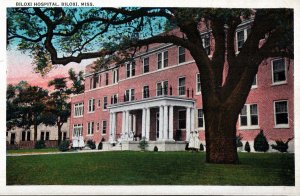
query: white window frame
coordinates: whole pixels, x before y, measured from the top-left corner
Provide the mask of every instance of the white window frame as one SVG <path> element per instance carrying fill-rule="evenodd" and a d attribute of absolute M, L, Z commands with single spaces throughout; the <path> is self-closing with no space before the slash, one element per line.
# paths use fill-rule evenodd
<path fill-rule="evenodd" d="M 112 83 L 114 84 L 118 83 L 119 79 L 119 69 L 114 69 L 112 72 Z"/>
<path fill-rule="evenodd" d="M 108 121 L 104 120 L 102 122 L 102 130 L 101 131 L 102 135 L 106 135 L 107 133 L 107 122 Z M 105 123 L 105 133 L 103 132 L 104 128 L 104 121 Z"/>
<path fill-rule="evenodd" d="M 275 58 L 276 59 L 272 59 L 271 62 L 272 78 L 272 85 L 277 85 L 286 84 L 287 82 L 287 69 L 286 62 L 285 58 Z M 277 60 L 281 60 L 283 59 L 284 63 L 285 79 L 284 81 L 280 81 L 276 82 L 274 80 L 274 73 L 273 62 Z"/>
<path fill-rule="evenodd" d="M 178 85 L 177 92 L 178 90 L 178 96 L 186 96 L 186 78 L 185 76 L 182 76 L 178 78 Z M 184 78 L 185 79 L 184 88 L 184 94 L 180 94 L 180 87 L 181 87 L 183 86 L 179 86 L 180 84 L 179 80 L 182 78 Z"/>
<path fill-rule="evenodd" d="M 135 70 L 136 72 L 136 65 L 135 61 L 130 62 L 126 63 L 126 78 L 130 78 L 136 75 Z M 129 67 L 129 76 L 127 75 L 128 69 Z M 133 75 L 133 70 L 134 70 L 134 74 Z M 132 68 L 134 67 L 134 69 Z M 133 65 L 134 63 L 134 66 Z"/>
<path fill-rule="evenodd" d="M 196 94 L 201 94 L 202 86 L 201 88 L 201 78 L 200 73 L 197 73 L 196 76 Z M 200 84 L 200 91 L 198 88 L 198 84 L 199 82 Z M 199 75 L 200 80 L 198 83 L 198 77 Z"/>
<path fill-rule="evenodd" d="M 107 109 L 108 101 L 107 96 L 104 96 L 103 99 L 103 110 L 106 111 Z"/>
<path fill-rule="evenodd" d="M 94 133 L 94 121 L 91 121 L 87 123 L 87 135 L 93 135 Z"/>
<path fill-rule="evenodd" d="M 75 119 L 77 117 L 82 117 L 84 113 L 84 103 L 82 102 L 78 102 L 80 103 L 74 103 L 74 115 Z"/>
<path fill-rule="evenodd" d="M 248 36 L 248 32 L 247 32 L 249 28 L 250 31 L 250 27 L 247 27 L 240 30 L 237 30 L 236 33 L 235 39 L 236 45 L 235 43 L 236 47 L 236 54 L 238 54 L 240 52 L 238 46 L 238 33 L 242 31 L 244 32 L 244 40 L 243 45 L 246 41 Z"/>
<path fill-rule="evenodd" d="M 158 71 L 160 69 L 162 69 L 169 66 L 169 57 L 168 50 L 164 50 L 164 51 L 157 53 L 157 67 Z M 161 68 L 158 67 L 158 62 L 161 62 Z M 159 58 L 159 54 L 161 54 L 161 58 Z M 165 63 L 165 61 L 166 59 L 168 63 Z M 166 55 L 167 57 L 167 58 L 165 57 Z"/>
<path fill-rule="evenodd" d="M 256 74 L 253 81 L 256 81 L 254 86 L 252 83 L 251 89 L 256 89 L 258 86 L 257 82 L 258 82 L 257 78 L 257 74 Z"/>
<path fill-rule="evenodd" d="M 82 135 L 83 129 L 83 125 L 81 124 L 74 124 L 73 126 L 73 130 L 72 135 L 73 137 L 77 137 L 75 135 L 75 129 L 78 129 L 79 134 L 77 135 L 82 136 L 83 134 Z"/>
<path fill-rule="evenodd" d="M 126 89 L 125 92 L 125 98 L 127 94 L 126 92 L 128 91 L 129 92 L 128 95 L 128 100 L 125 101 L 127 102 L 134 101 L 135 97 L 135 92 L 134 88 L 130 88 L 132 89 Z M 132 101 L 132 94 L 134 94 L 134 98 L 133 96 L 134 99 Z"/>
<path fill-rule="evenodd" d="M 95 100 L 96 99 L 93 98 L 89 99 L 88 104 L 88 113 L 92 113 L 95 112 Z"/>
<path fill-rule="evenodd" d="M 258 104 L 254 103 L 250 103 L 252 104 L 244 104 L 246 107 L 246 111 L 247 123 L 246 127 L 244 124 L 242 127 L 241 122 L 241 112 L 239 115 L 239 127 L 241 130 L 252 129 L 260 129 L 259 125 L 260 124 L 259 121 L 259 109 Z M 251 116 L 250 109 L 251 105 L 256 105 L 257 109 L 257 122 L 258 124 L 256 125 L 251 125 Z"/>
<path fill-rule="evenodd" d="M 165 95 L 164 91 L 165 93 L 165 89 L 164 86 L 165 88 L 165 83 L 167 83 L 167 92 L 166 90 L 167 94 L 169 93 L 168 90 L 168 80 L 163 80 L 165 81 L 160 81 L 156 83 L 156 96 L 161 96 Z M 161 89 L 161 95 L 158 95 L 158 84 L 160 84 L 162 88 Z"/>
<path fill-rule="evenodd" d="M 143 60 L 143 73 L 147 73 L 151 72 L 150 71 L 150 57 L 148 56 L 149 57 L 144 57 Z M 145 71 L 145 59 L 148 59 L 148 71 L 146 72 Z"/>
<path fill-rule="evenodd" d="M 178 65 L 183 64 L 187 62 L 186 55 L 186 49 L 184 47 L 178 46 L 178 52 L 177 57 L 178 61 Z M 184 62 L 179 62 L 180 57 L 179 59 L 180 53 L 180 48 L 183 48 L 184 50 L 184 55 L 185 57 Z"/>
<path fill-rule="evenodd" d="M 205 120 L 204 115 L 203 108 L 198 108 L 197 111 L 197 128 L 200 130 L 204 130 L 205 128 Z M 199 127 L 199 110 L 202 110 L 203 117 L 202 115 L 203 123 L 203 127 Z"/>
<path fill-rule="evenodd" d="M 142 98 L 145 99 L 150 97 L 150 89 L 149 85 L 144 85 L 142 91 Z M 148 97 L 143 96 L 145 95 L 144 91 L 146 86 L 148 87 Z"/>
<path fill-rule="evenodd" d="M 273 102 L 274 119 L 274 128 L 289 128 L 289 105 L 288 100 L 277 100 Z M 276 119 L 276 103 L 279 102 L 286 102 L 287 104 L 287 115 L 288 123 L 286 124 L 277 124 Z"/>

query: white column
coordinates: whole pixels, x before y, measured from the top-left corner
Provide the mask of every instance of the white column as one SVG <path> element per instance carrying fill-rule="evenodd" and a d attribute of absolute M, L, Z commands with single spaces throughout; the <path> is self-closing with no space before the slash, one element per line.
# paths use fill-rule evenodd
<path fill-rule="evenodd" d="M 132 119 L 133 122 L 132 130 L 133 129 L 132 131 L 135 133 L 136 133 L 136 115 L 132 115 L 133 121 Z"/>
<path fill-rule="evenodd" d="M 163 139 L 163 115 L 164 111 L 163 110 L 163 106 L 160 106 L 159 111 L 159 138 L 160 140 Z"/>
<path fill-rule="evenodd" d="M 146 140 L 149 141 L 150 137 L 150 108 L 147 108 L 146 111 L 146 130 L 145 128 L 146 136 Z"/>
<path fill-rule="evenodd" d="M 191 108 L 191 131 L 194 132 L 195 130 L 195 111 L 194 113 L 195 109 L 193 108 Z"/>
<path fill-rule="evenodd" d="M 145 136 L 146 122 L 146 110 L 147 109 L 143 108 L 142 113 L 142 137 L 141 140 L 143 137 L 147 137 Z"/>
<path fill-rule="evenodd" d="M 132 132 L 132 115 L 131 114 L 127 114 L 129 115 L 128 120 L 129 124 L 128 128 L 129 126 L 128 131 L 128 132 Z"/>
<path fill-rule="evenodd" d="M 168 123 L 169 125 L 168 120 L 168 106 L 165 105 L 164 108 L 164 116 L 163 123 L 164 121 L 163 126 L 164 124 L 163 129 L 164 131 L 163 136 L 164 140 L 167 140 L 168 138 Z"/>
<path fill-rule="evenodd" d="M 191 108 L 187 107 L 186 112 L 186 141 L 189 141 L 190 135 L 190 127 L 191 123 L 190 125 L 191 120 L 190 109 Z"/>
<path fill-rule="evenodd" d="M 126 118 L 125 120 L 126 116 L 125 117 L 126 114 L 124 110 L 122 113 L 122 135 L 126 134 L 125 133 L 125 128 Z"/>
<path fill-rule="evenodd" d="M 128 134 L 129 123 L 128 120 L 129 117 L 128 116 L 129 112 L 127 111 L 125 111 L 125 133 L 123 134 L 127 133 Z"/>
<path fill-rule="evenodd" d="M 116 113 L 117 112 L 113 113 L 113 125 L 112 123 L 113 131 L 113 137 L 115 141 L 116 137 Z"/>
<path fill-rule="evenodd" d="M 173 140 L 173 106 L 169 106 L 169 138 L 168 136 L 169 140 Z"/>
<path fill-rule="evenodd" d="M 110 141 L 113 141 L 114 140 L 113 136 L 113 132 L 112 125 L 113 117 L 112 113 L 108 113 L 110 114 L 109 126 L 110 132 Z"/>

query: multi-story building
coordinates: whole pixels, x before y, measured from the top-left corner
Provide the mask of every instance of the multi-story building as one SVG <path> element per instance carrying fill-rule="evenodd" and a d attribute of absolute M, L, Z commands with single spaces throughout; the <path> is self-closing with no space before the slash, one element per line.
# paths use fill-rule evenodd
<path fill-rule="evenodd" d="M 118 66 L 111 64 L 97 72 L 92 69 L 93 65 L 87 66 L 85 72 L 85 92 L 71 98 L 72 110 L 70 122 L 70 139 L 77 140 L 81 135 L 85 142 L 90 139 L 98 143 L 103 142 L 103 148 L 108 149 L 136 150 L 140 139 L 145 138 L 148 142 L 150 151 L 156 145 L 160 151 L 171 150 L 184 150 L 186 144 L 189 140 L 191 133 L 198 134 L 201 143 L 205 145 L 205 126 L 202 102 L 200 76 L 198 69 L 188 50 L 172 44 L 153 44 L 146 48 L 141 49 L 135 56 L 134 61 Z M 252 152 L 254 139 L 261 129 L 263 130 L 270 144 L 277 140 L 286 140 L 294 136 L 293 81 L 293 61 L 285 58 L 269 58 L 262 63 L 254 80 L 252 88 L 245 105 L 241 111 L 237 125 L 237 132 L 242 138 L 243 143 L 249 141 Z M 245 21 L 237 30 L 235 43 L 237 52 L 246 40 L 249 30 L 251 21 Z M 203 39 L 203 46 L 210 57 L 214 50 L 214 40 L 210 31 L 205 29 L 202 33 Z M 293 152 L 293 140 L 290 144 L 289 150 Z"/>

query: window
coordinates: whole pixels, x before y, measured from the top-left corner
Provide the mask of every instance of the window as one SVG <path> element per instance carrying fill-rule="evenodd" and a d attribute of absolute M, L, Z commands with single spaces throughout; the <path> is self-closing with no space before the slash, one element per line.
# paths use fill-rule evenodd
<path fill-rule="evenodd" d="M 145 58 L 143 60 L 143 73 L 145 73 L 149 72 L 149 57 Z"/>
<path fill-rule="evenodd" d="M 83 102 L 79 103 L 74 104 L 74 117 L 76 117 L 83 116 L 84 106 Z"/>
<path fill-rule="evenodd" d="M 245 104 L 242 109 L 240 115 L 240 127 L 243 128 L 258 128 L 258 113 L 257 104 Z"/>
<path fill-rule="evenodd" d="M 185 62 L 185 48 L 181 47 L 178 47 L 179 53 L 178 54 L 179 56 L 178 57 L 179 61 L 178 62 L 179 64 Z"/>
<path fill-rule="evenodd" d="M 27 141 L 30 141 L 31 137 L 31 132 L 29 131 L 27 131 Z"/>
<path fill-rule="evenodd" d="M 107 96 L 103 97 L 103 108 L 104 110 L 107 109 L 107 97 L 105 97 Z"/>
<path fill-rule="evenodd" d="M 168 51 L 163 51 L 165 52 L 158 53 L 157 56 L 157 69 L 160 69 L 168 66 Z"/>
<path fill-rule="evenodd" d="M 90 99 L 88 103 L 88 111 L 90 112 L 94 112 L 95 110 L 95 99 Z"/>
<path fill-rule="evenodd" d="M 196 93 L 200 93 L 201 91 L 201 85 L 200 74 L 199 72 L 196 76 Z"/>
<path fill-rule="evenodd" d="M 143 89 L 143 98 L 148 98 L 149 96 L 149 86 L 144 86 Z"/>
<path fill-rule="evenodd" d="M 250 29 L 249 28 L 247 29 L 247 28 L 240 31 L 237 32 L 237 37 L 236 35 L 237 43 L 237 51 L 241 51 L 240 50 L 245 42 L 247 38 L 250 33 Z"/>
<path fill-rule="evenodd" d="M 48 141 L 49 139 L 49 137 L 50 133 L 48 132 L 46 132 L 46 135 L 45 140 Z"/>
<path fill-rule="evenodd" d="M 135 97 L 135 93 L 134 89 L 127 89 L 125 92 L 125 101 L 134 101 Z"/>
<path fill-rule="evenodd" d="M 119 71 L 120 70 L 117 69 L 113 70 L 112 78 L 113 77 L 112 79 L 114 85 L 116 83 L 119 81 Z"/>
<path fill-rule="evenodd" d="M 82 132 L 83 128 L 82 124 L 74 124 L 73 129 L 73 137 L 77 137 L 82 136 Z"/>
<path fill-rule="evenodd" d="M 40 136 L 40 140 L 42 140 L 43 142 L 45 133 L 46 132 L 42 131 Z"/>
<path fill-rule="evenodd" d="M 157 85 L 157 96 L 166 95 L 168 94 L 168 81 L 161 81 L 163 82 L 158 82 Z"/>
<path fill-rule="evenodd" d="M 257 86 L 257 74 L 256 74 L 253 80 L 252 84 L 252 88 L 256 88 Z"/>
<path fill-rule="evenodd" d="M 204 118 L 203 109 L 198 109 L 198 119 L 197 117 L 198 121 L 198 127 L 200 128 L 204 128 Z"/>
<path fill-rule="evenodd" d="M 107 72 L 105 75 L 105 85 L 108 85 L 109 83 L 109 74 Z"/>
<path fill-rule="evenodd" d="M 25 141 L 26 139 L 26 131 L 22 131 L 22 141 Z"/>
<path fill-rule="evenodd" d="M 129 78 L 135 76 L 135 62 L 134 61 L 130 63 L 127 63 L 126 66 L 126 78 Z"/>
<path fill-rule="evenodd" d="M 90 82 L 90 89 L 93 89 L 98 87 L 99 85 L 99 75 L 95 75 L 91 77 Z"/>
<path fill-rule="evenodd" d="M 277 59 L 272 61 L 272 65 L 273 75 L 272 73 L 273 84 L 284 83 L 286 82 L 286 73 L 285 62 L 283 58 L 281 59 Z"/>
<path fill-rule="evenodd" d="M 94 133 L 94 122 L 88 122 L 88 133 L 86 134 L 91 135 Z"/>
<path fill-rule="evenodd" d="M 288 127 L 289 122 L 288 121 L 288 102 L 285 100 L 281 101 L 276 101 L 274 102 L 275 118 L 275 127 Z"/>
<path fill-rule="evenodd" d="M 113 95 L 111 97 L 111 104 L 116 104 L 118 102 L 118 98 L 117 94 Z"/>
<path fill-rule="evenodd" d="M 107 121 L 103 121 L 102 124 L 102 134 L 106 134 L 107 128 Z"/>
<path fill-rule="evenodd" d="M 208 34 L 206 35 L 202 38 L 202 42 L 204 50 L 205 50 L 207 55 L 210 55 L 210 37 Z"/>
<path fill-rule="evenodd" d="M 179 124 L 178 128 L 181 129 L 185 129 L 186 127 L 186 110 L 179 110 L 178 113 L 178 120 Z"/>
<path fill-rule="evenodd" d="M 178 94 L 181 95 L 185 95 L 185 77 L 181 77 L 180 79 L 179 77 L 178 88 Z"/>

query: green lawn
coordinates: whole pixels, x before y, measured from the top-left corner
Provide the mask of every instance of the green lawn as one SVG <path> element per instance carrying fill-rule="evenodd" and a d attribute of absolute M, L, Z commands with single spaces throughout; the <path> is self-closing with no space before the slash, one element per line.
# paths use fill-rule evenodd
<path fill-rule="evenodd" d="M 42 149 L 26 149 L 10 150 L 5 151 L 10 154 L 17 154 L 32 153 L 32 154 L 37 153 L 42 153 L 53 152 L 57 152 L 59 151 L 58 148 L 46 148 Z"/>
<path fill-rule="evenodd" d="M 55 185 L 59 184 L 66 185 L 157 185 L 287 185 L 291 186 L 295 184 L 294 165 L 294 154 L 264 153 L 239 153 L 241 164 L 237 165 L 209 164 L 205 163 L 205 153 L 177 152 L 97 152 L 89 153 L 62 154 L 48 155 L 7 157 L 7 185 Z"/>

